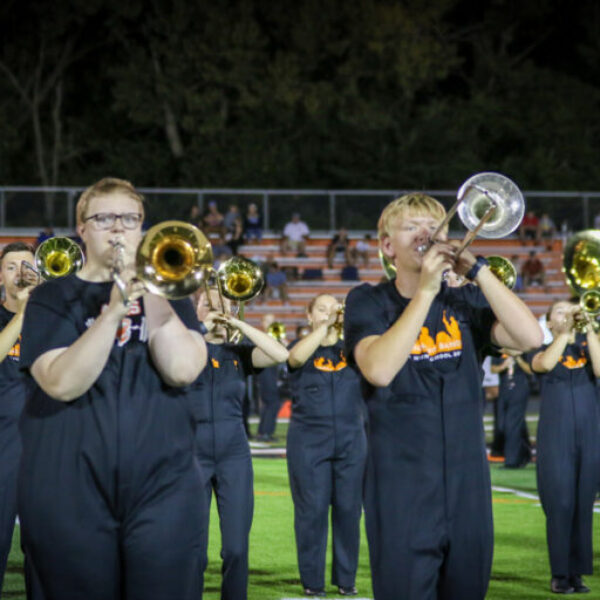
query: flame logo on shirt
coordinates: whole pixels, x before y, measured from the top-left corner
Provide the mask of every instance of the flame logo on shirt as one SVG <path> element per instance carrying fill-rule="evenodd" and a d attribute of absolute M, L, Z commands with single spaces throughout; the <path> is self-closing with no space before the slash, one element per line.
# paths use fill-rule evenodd
<path fill-rule="evenodd" d="M 339 371 L 343 369 L 347 366 L 347 362 L 345 357 L 343 353 L 340 353 L 340 361 L 335 364 L 333 362 L 330 358 L 320 357 L 315 358 L 313 362 L 315 368 L 321 371 L 328 372 L 334 372 Z"/>
<path fill-rule="evenodd" d="M 211 361 L 213 368 L 220 368 L 220 366 L 219 361 L 214 358 L 211 358 Z"/>
<path fill-rule="evenodd" d="M 21 337 L 21 335 L 19 335 L 18 339 L 9 351 L 7 356 L 18 358 L 20 357 Z"/>
<path fill-rule="evenodd" d="M 423 326 L 411 352 L 412 355 L 423 355 L 427 354 L 431 357 L 439 354 L 448 353 L 463 349 L 462 336 L 458 322 L 454 316 L 447 318 L 446 311 L 443 311 L 443 322 L 446 329 L 439 331 L 435 336 L 435 340 L 431 335 L 428 327 Z"/>
<path fill-rule="evenodd" d="M 576 359 L 570 355 L 566 357 L 561 356 L 560 363 L 564 366 L 569 369 L 576 369 L 584 367 L 587 363 L 587 358 L 583 355 Z"/>

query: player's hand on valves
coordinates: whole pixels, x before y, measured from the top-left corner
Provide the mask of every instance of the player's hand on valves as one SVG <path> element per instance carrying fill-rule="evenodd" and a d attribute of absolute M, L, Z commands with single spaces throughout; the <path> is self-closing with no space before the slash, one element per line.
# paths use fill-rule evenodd
<path fill-rule="evenodd" d="M 110 298 L 108 309 L 122 316 L 126 315 L 130 307 L 130 303 L 144 295 L 147 292 L 143 282 L 135 278 L 135 271 L 127 269 L 115 276 L 115 282 L 112 288 Z"/>

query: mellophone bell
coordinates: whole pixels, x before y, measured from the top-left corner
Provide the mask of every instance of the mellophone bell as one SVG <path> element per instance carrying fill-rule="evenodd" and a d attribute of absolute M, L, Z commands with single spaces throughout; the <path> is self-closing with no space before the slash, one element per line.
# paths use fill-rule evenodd
<path fill-rule="evenodd" d="M 600 468 L 600 429 L 597 416 L 598 405 L 597 379 L 600 375 L 600 344 L 595 320 L 599 307 L 600 263 L 600 232 L 587 230 L 577 233 L 568 240 L 564 250 L 563 269 L 569 286 L 580 301 L 559 300 L 552 303 L 546 320 L 553 337 L 552 342 L 530 356 L 530 363 L 539 380 L 541 400 L 537 437 L 537 469 L 538 489 L 545 516 L 552 591 L 558 593 L 580 593 L 590 591 L 581 576 L 591 574 L 593 567 L 592 528 L 594 505 Z"/>

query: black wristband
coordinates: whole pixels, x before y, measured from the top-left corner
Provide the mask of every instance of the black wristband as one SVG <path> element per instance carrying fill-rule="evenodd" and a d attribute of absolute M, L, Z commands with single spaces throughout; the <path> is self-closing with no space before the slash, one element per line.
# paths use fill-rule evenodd
<path fill-rule="evenodd" d="M 465 274 L 465 278 L 470 281 L 474 281 L 481 268 L 484 266 L 490 266 L 486 258 L 480 255 L 476 256 L 476 261 L 469 271 Z"/>

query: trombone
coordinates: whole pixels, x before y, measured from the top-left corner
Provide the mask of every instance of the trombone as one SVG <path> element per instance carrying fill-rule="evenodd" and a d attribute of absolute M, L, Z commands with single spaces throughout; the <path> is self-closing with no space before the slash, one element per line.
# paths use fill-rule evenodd
<path fill-rule="evenodd" d="M 37 247 L 35 253 L 33 266 L 26 263 L 26 267 L 30 270 L 34 271 L 41 279 L 46 280 L 66 276 L 81 269 L 85 262 L 84 254 L 80 246 L 68 237 L 58 236 L 47 239 Z"/>

